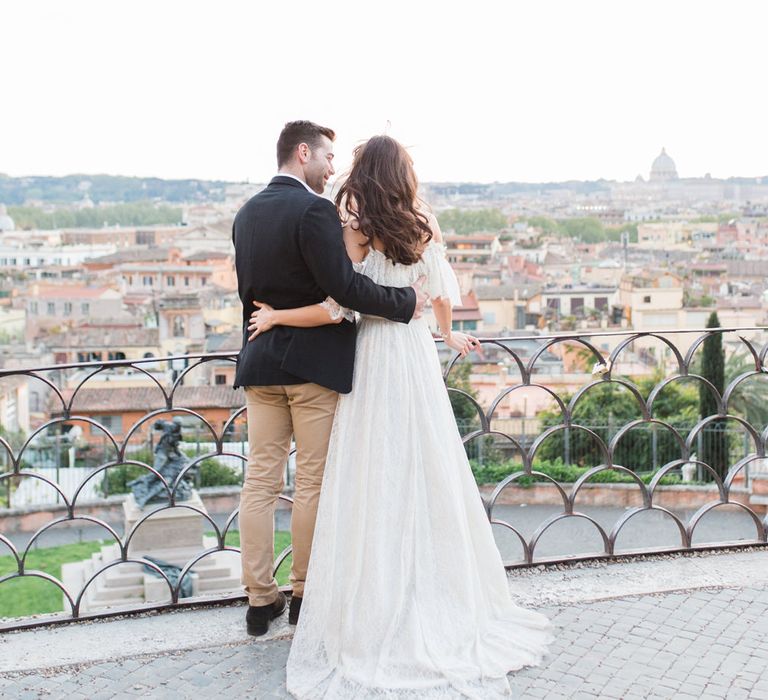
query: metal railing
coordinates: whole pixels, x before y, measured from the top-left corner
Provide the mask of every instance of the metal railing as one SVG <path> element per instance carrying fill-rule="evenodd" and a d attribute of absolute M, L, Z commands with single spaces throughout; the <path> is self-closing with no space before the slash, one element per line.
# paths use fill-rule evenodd
<path fill-rule="evenodd" d="M 507 567 L 536 565 L 544 562 L 602 558 L 719 547 L 766 545 L 768 525 L 759 497 L 752 503 L 733 498 L 750 466 L 764 464 L 768 426 L 751 424 L 750 417 L 729 411 L 746 385 L 757 398 L 767 404 L 768 392 L 760 379 L 767 372 L 768 328 L 747 328 L 652 332 L 594 333 L 485 339 L 481 342 L 486 356 L 500 357 L 512 376 L 485 407 L 472 392 L 449 387 L 451 395 L 473 407 L 472 428 L 462 436 L 469 452 L 477 442 L 487 445 L 495 460 L 508 453 L 498 446 L 505 445 L 517 455 L 506 475 L 485 492 L 484 505 L 495 530 L 512 536 L 505 546 L 510 551 L 517 547 L 517 558 L 505 557 Z M 13 485 L 28 479 L 39 480 L 56 493 L 64 511 L 36 530 L 23 547 L 16 548 L 0 517 L 0 554 L 12 557 L 14 570 L 0 577 L 0 602 L 4 587 L 16 579 L 38 578 L 59 589 L 67 609 L 57 620 L 81 619 L 115 612 L 84 613 L 81 609 L 86 592 L 104 572 L 124 564 L 141 564 L 162 579 L 168 588 L 167 602 L 121 607 L 119 613 L 189 604 L 180 594 L 184 581 L 204 558 L 219 552 L 240 552 L 225 539 L 236 528 L 237 508 L 220 524 L 209 513 L 176 499 L 176 492 L 186 473 L 204 461 L 221 457 L 246 463 L 248 449 L 231 450 L 232 428 L 243 423 L 245 407 L 235 408 L 219 428 L 200 411 L 176 404 L 178 388 L 214 363 L 235 363 L 235 351 L 213 354 L 128 361 L 94 362 L 0 371 L 0 379 L 25 376 L 49 391 L 50 417 L 14 446 L 9 438 L 0 436 L 0 493 L 10 494 Z M 76 521 L 101 528 L 117 545 L 117 556 L 96 570 L 78 590 L 68 590 L 56 575 L 28 568 L 27 557 L 48 532 Z M 216 543 L 187 560 L 175 582 L 156 563 L 129 555 L 129 548 L 141 527 L 160 512 L 185 507 L 203 518 Z M 105 478 L 106 471 L 128 465 L 156 475 L 163 483 L 168 502 L 147 509 L 129 531 L 121 533 L 103 518 L 83 511 L 88 482 Z M 25 454 L 40 438 L 74 423 L 93 426 L 113 451 L 112 458 L 101 462 L 68 494 L 54 478 L 26 465 Z M 77 396 L 95 376 L 129 369 L 141 374 L 162 400 L 162 407 L 145 412 L 120 438 L 92 417 L 76 412 Z M 212 450 L 194 456 L 173 483 L 167 483 L 151 464 L 131 457 L 144 428 L 159 418 L 171 415 L 182 416 L 200 426 Z M 503 407 L 520 391 L 545 392 L 560 420 L 545 422 L 536 436 L 510 434 L 495 427 Z M 629 394 L 637 407 L 637 417 L 603 431 L 579 421 L 579 408 L 591 393 L 609 384 Z M 706 338 L 725 338 L 748 358 L 749 366 L 721 390 L 694 370 Z M 611 523 L 580 505 L 580 498 L 605 471 L 619 475 L 636 494 L 640 504 L 622 509 Z M 715 411 L 683 426 L 666 421 L 656 411 L 671 384 L 692 383 L 714 398 Z M 678 454 L 644 476 L 616 459 L 632 430 L 663 431 L 665 460 L 672 444 Z M 572 483 L 563 483 L 536 466 L 547 442 L 557 441 L 565 448 L 577 433 L 588 436 L 594 448 L 580 457 L 582 470 Z M 689 463 L 695 466 L 706 501 L 687 515 L 658 503 L 665 482 Z M 630 550 L 617 547 L 617 539 L 635 517 L 649 511 L 668 521 L 676 532 L 676 541 L 648 545 Z M 754 529 L 754 537 L 724 538 L 704 544 L 693 542 L 697 529 L 707 515 L 724 506 L 743 515 Z M 567 553 L 549 557 L 542 543 L 559 522 L 580 520 L 596 535 L 599 547 Z M 537 374 L 537 364 L 547 355 L 548 363 L 565 348 L 580 354 L 582 384 L 555 391 L 552 372 Z M 515 490 L 524 496 L 531 481 L 549 490 L 552 496 L 538 522 L 530 523 L 532 509 L 528 508 L 529 533 L 516 520 L 522 510 L 505 504 L 505 494 Z M 701 454 L 702 436 L 726 425 L 742 435 L 736 443 L 746 448 L 729 449 L 727 469 L 709 465 Z M 638 368 L 637 356 L 647 357 L 653 345 L 659 348 L 655 370 L 666 365 L 670 370 L 659 377 L 646 397 L 631 376 L 620 373 L 623 366 Z M 444 365 L 448 384 L 463 362 L 456 355 Z M 1 630 L 40 624 L 40 620 L 18 619 L 0 626 Z M 145 367 L 168 363 L 168 383 Z M 276 572 L 288 560 L 290 547 L 275 559 Z M 523 341 L 533 345 L 529 353 L 512 349 Z M 63 389 L 73 375 L 81 375 L 68 392 Z M 280 497 L 288 507 L 292 501 L 287 492 Z M 237 591 L 218 600 L 241 596 Z"/>

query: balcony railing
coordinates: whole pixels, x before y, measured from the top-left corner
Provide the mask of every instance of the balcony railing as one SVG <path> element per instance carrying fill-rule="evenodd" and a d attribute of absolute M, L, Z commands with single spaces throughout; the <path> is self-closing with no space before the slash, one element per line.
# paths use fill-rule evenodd
<path fill-rule="evenodd" d="M 505 564 L 510 568 L 552 562 L 767 544 L 768 466 L 765 453 L 768 438 L 767 329 L 754 327 L 681 331 L 598 333 L 483 339 L 483 355 L 461 360 L 439 346 L 457 418 Z M 0 610 L 5 592 L 22 580 L 37 578 L 60 591 L 64 610 L 55 621 L 240 598 L 240 589 L 205 597 L 190 595 L 187 585 L 208 557 L 236 556 L 240 549 L 226 540 L 237 529 L 237 486 L 213 491 L 230 495 L 229 512 L 211 514 L 201 501 L 181 501 L 176 495 L 187 472 L 215 460 L 243 465 L 232 474 L 245 474 L 244 405 L 191 407 L 180 404 L 181 387 L 213 387 L 215 371 L 231 374 L 235 352 L 0 370 L 0 384 L 24 378 L 43 396 L 42 422 L 27 435 L 0 434 L 0 495 L 6 502 L 0 512 L 0 560 L 11 564 L 0 570 Z M 76 590 L 67 586 L 60 576 L 28 566 L 30 555 L 57 530 L 76 527 L 100 528 L 113 545 L 106 546 Z M 210 537 L 173 573 L 155 560 L 130 552 L 152 522 L 182 511 L 201 518 Z M 154 469 L 151 458 L 153 422 L 178 416 L 187 427 L 196 426 L 196 450 L 181 474 L 170 484 Z M 125 497 L 110 493 L 108 473 L 127 468 L 159 477 L 167 501 L 149 506 L 120 531 L 115 513 Z M 166 591 L 154 602 L 117 600 L 114 607 L 87 607 L 88 594 L 121 567 L 151 573 Z M 116 413 L 79 402 L 88 387 L 125 385 L 128 371 L 130 383 L 151 388 L 153 405 L 123 411 L 120 425 L 105 417 Z M 12 531 L 20 511 L 10 507 L 21 484 L 36 479 L 50 495 L 49 504 L 35 506 L 35 517 L 45 519 L 31 535 Z M 723 341 L 726 356 L 742 362 L 722 389 L 701 374 L 704 343 L 710 337 Z M 39 618 L 12 619 L 0 630 L 41 624 Z M 275 558 L 275 572 L 286 569 L 289 547 Z M 702 416 L 699 395 L 711 397 L 713 409 Z M 62 474 L 80 468 L 82 479 L 65 479 Z M 280 497 L 286 510 L 292 502 L 289 490 Z"/>

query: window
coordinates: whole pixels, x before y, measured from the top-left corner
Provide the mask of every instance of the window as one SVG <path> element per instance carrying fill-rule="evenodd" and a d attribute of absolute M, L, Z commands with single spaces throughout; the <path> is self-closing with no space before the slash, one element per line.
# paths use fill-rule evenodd
<path fill-rule="evenodd" d="M 226 375 L 222 375 L 219 374 L 215 375 L 215 384 L 218 385 L 224 385 L 228 382 L 227 381 Z"/>
<path fill-rule="evenodd" d="M 649 295 L 643 297 L 643 303 L 651 303 L 651 296 Z"/>
<path fill-rule="evenodd" d="M 120 435 L 122 432 L 122 415 L 97 415 L 92 417 L 93 419 L 114 435 Z M 91 424 L 91 435 L 103 435 L 103 432 L 97 427 Z"/>
<path fill-rule="evenodd" d="M 467 331 L 473 331 L 477 329 L 477 322 L 473 320 L 469 321 L 452 321 L 452 330 Z"/>
<path fill-rule="evenodd" d="M 594 302 L 594 309 L 601 311 L 607 308 L 608 302 L 607 297 L 595 297 Z"/>
<path fill-rule="evenodd" d="M 82 315 L 88 315 L 90 311 L 90 306 L 88 302 L 83 302 L 85 303 L 81 303 L 81 311 Z"/>
<path fill-rule="evenodd" d="M 55 304 L 52 302 L 48 302 L 47 305 L 47 315 L 51 316 L 55 315 Z"/>
<path fill-rule="evenodd" d="M 35 315 L 39 314 L 38 313 L 38 302 L 33 300 L 30 304 L 29 311 L 30 309 L 30 314 Z"/>
<path fill-rule="evenodd" d="M 185 276 L 184 279 L 184 286 L 187 286 L 187 288 L 190 284 L 190 278 L 187 276 Z"/>
<path fill-rule="evenodd" d="M 27 257 L 25 257 L 24 260 L 24 265 L 26 266 L 30 266 L 31 264 L 31 258 Z"/>
<path fill-rule="evenodd" d="M 72 303 L 70 302 L 65 302 L 64 305 L 64 316 L 68 316 L 72 314 Z"/>
<path fill-rule="evenodd" d="M 584 297 L 571 297 L 571 315 L 582 316 L 584 312 Z"/>
<path fill-rule="evenodd" d="M 166 285 L 170 287 L 175 286 L 175 277 L 173 276 L 167 276 L 166 279 Z"/>
<path fill-rule="evenodd" d="M 184 329 L 184 320 L 183 316 L 175 316 L 173 320 L 173 337 L 183 337 L 185 332 Z"/>
<path fill-rule="evenodd" d="M 200 281 L 201 286 L 205 286 L 206 284 L 206 278 L 201 278 Z"/>

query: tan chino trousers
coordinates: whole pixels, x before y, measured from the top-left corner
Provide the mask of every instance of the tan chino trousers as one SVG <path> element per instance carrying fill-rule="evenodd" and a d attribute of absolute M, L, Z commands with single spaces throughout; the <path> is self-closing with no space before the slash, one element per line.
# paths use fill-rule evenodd
<path fill-rule="evenodd" d="M 251 606 L 267 605 L 277 598 L 278 588 L 272 572 L 274 557 L 274 517 L 277 500 L 284 487 L 284 476 L 292 434 L 296 443 L 296 467 L 294 500 L 291 519 L 292 555 L 291 582 L 294 596 L 302 597 L 307 570 L 329 440 L 339 393 L 312 383 L 246 387 L 249 451 L 247 472 L 241 495 L 239 518 L 242 558 L 242 580 Z"/>

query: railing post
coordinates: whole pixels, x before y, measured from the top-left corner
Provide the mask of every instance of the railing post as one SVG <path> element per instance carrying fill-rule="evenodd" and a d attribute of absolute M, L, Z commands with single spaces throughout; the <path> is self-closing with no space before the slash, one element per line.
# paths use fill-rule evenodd
<path fill-rule="evenodd" d="M 703 453 L 703 430 L 700 430 L 697 436 L 697 454 L 701 456 Z M 703 481 L 703 468 L 701 464 L 697 464 L 697 480 Z M 701 416 L 700 414 L 697 421 L 701 421 Z"/>
<path fill-rule="evenodd" d="M 56 478 L 56 484 L 60 486 L 61 453 L 60 455 L 60 433 L 61 425 L 57 424 L 54 430 L 54 444 L 55 456 Z M 57 490 L 56 495 L 56 503 L 60 503 L 60 496 Z"/>

